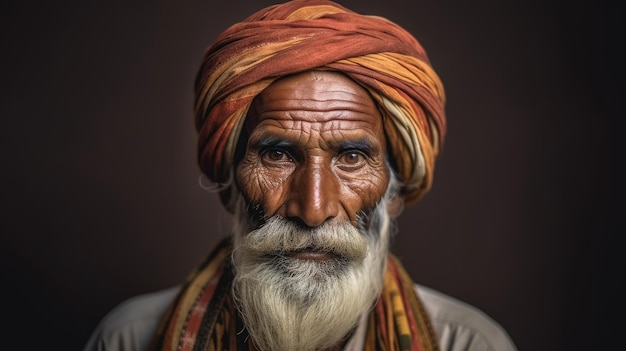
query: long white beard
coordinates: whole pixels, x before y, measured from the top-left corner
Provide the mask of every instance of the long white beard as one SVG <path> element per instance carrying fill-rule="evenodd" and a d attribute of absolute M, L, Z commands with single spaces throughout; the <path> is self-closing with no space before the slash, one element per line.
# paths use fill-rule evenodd
<path fill-rule="evenodd" d="M 341 342 L 357 324 L 359 317 L 371 309 L 382 288 L 392 222 L 387 210 L 388 200 L 396 194 L 397 184 L 393 177 L 386 194 L 367 219 L 367 228 L 360 231 L 349 223 L 326 225 L 312 229 L 304 229 L 291 221 L 278 217 L 272 217 L 260 228 L 247 233 L 250 225 L 245 206 L 241 200 L 235 214 L 233 265 L 235 269 L 233 295 L 245 325 L 257 348 L 263 351 L 310 351 L 327 349 Z M 286 255 L 304 249 L 331 253 L 334 259 L 321 261 L 297 259 Z"/>

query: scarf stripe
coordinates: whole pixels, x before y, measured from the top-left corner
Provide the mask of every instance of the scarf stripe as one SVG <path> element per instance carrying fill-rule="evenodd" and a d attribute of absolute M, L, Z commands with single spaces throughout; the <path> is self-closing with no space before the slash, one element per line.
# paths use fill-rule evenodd
<path fill-rule="evenodd" d="M 206 312 L 203 316 L 200 314 L 202 318 L 201 324 L 198 330 L 196 341 L 193 351 L 203 351 L 208 341 L 214 326 L 218 317 L 217 311 L 214 309 L 208 309 L 205 305 L 197 312 Z M 222 268 L 222 274 L 214 290 L 211 291 L 210 294 L 206 294 L 210 302 L 218 308 L 223 305 L 225 298 L 229 295 L 230 289 L 230 284 L 232 281 L 232 271 L 229 266 L 229 264 L 225 264 Z M 211 300 L 210 299 L 213 295 L 215 295 L 215 299 Z M 228 259 L 227 262 L 231 262 Z"/>

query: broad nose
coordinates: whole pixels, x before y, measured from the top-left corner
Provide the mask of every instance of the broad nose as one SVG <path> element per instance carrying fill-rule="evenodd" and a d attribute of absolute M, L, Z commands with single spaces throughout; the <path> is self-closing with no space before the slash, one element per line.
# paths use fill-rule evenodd
<path fill-rule="evenodd" d="M 339 180 L 335 174 L 327 166 L 320 164 L 309 164 L 295 171 L 292 177 L 290 184 L 288 200 L 286 204 L 286 214 L 289 219 L 295 220 L 309 227 L 316 227 L 338 216 L 340 208 Z"/>

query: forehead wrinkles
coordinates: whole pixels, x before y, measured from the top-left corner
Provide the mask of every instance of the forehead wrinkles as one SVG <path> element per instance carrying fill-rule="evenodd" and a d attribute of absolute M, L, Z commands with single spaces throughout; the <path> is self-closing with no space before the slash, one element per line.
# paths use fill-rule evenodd
<path fill-rule="evenodd" d="M 322 121 L 297 118 L 274 119 L 276 118 L 263 118 L 253 132 L 264 134 L 269 133 L 283 137 L 285 137 L 302 145 L 319 146 L 325 149 L 330 147 L 328 143 L 332 143 L 336 145 L 352 136 L 356 138 L 360 138 L 364 137 L 375 138 L 374 133 L 367 127 L 371 127 L 371 123 L 365 120 L 341 119 L 327 119 Z"/>
<path fill-rule="evenodd" d="M 336 111 L 339 113 L 346 111 L 366 113 L 371 113 L 374 108 L 373 102 L 368 97 L 353 91 L 335 90 L 324 91 L 305 89 L 287 89 L 277 88 L 267 92 L 271 94 L 261 94 L 255 107 L 261 113 L 267 112 L 294 111 L 305 112 L 309 111 L 314 112 L 331 112 Z"/>
<path fill-rule="evenodd" d="M 382 118 L 379 110 L 368 92 L 356 83 L 345 76 L 328 72 L 309 72 L 274 82 L 256 97 L 246 120 L 246 129 L 257 137 L 261 137 L 257 132 L 265 133 L 269 132 L 279 137 L 286 137 L 301 144 L 305 139 L 318 138 L 325 139 L 329 142 L 334 139 L 338 142 L 353 135 L 357 138 L 369 137 L 376 139 L 382 128 Z"/>
<path fill-rule="evenodd" d="M 316 81 L 315 85 L 311 86 L 310 82 L 307 82 L 299 84 L 291 84 L 287 82 L 279 82 L 283 84 L 271 85 L 265 90 L 287 95 L 288 95 L 292 98 L 317 100 L 321 101 L 330 100 L 351 100 L 355 99 L 362 100 L 367 100 L 361 95 L 368 94 L 365 89 L 335 82 Z"/>

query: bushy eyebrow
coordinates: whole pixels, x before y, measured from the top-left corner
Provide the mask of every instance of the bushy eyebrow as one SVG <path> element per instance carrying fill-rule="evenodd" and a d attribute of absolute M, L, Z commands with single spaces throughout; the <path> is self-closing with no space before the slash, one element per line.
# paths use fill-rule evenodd
<path fill-rule="evenodd" d="M 364 152 L 369 155 L 374 154 L 380 151 L 380 147 L 376 145 L 372 142 L 370 138 L 362 138 L 358 139 L 352 140 L 347 140 L 333 141 L 328 144 L 335 149 L 342 150 L 358 150 Z"/>
<path fill-rule="evenodd" d="M 328 141 L 327 144 L 329 148 L 337 150 L 338 152 L 350 150 L 357 150 L 369 155 L 374 155 L 381 152 L 381 148 L 371 138 L 365 137 L 352 140 L 336 140 Z M 255 150 L 260 150 L 274 148 L 278 148 L 293 152 L 297 147 L 298 143 L 283 136 L 268 134 L 265 135 L 257 137 L 252 137 L 250 141 L 249 148 Z"/>
<path fill-rule="evenodd" d="M 261 138 L 251 140 L 250 147 L 257 150 L 275 147 L 279 148 L 290 149 L 294 147 L 295 143 L 282 137 L 271 135 L 265 135 Z"/>

